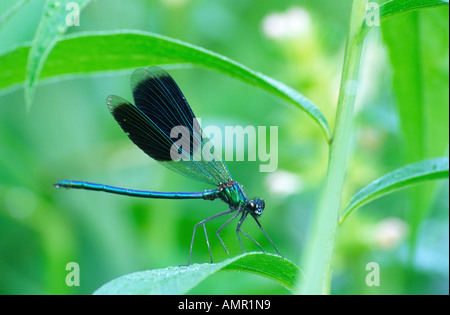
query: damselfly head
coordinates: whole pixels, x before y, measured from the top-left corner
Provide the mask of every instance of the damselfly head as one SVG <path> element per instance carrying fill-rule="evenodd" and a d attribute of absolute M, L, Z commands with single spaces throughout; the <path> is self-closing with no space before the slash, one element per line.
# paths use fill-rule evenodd
<path fill-rule="evenodd" d="M 257 198 L 259 199 L 250 200 L 247 205 L 247 209 L 251 212 L 251 214 L 256 216 L 260 216 L 265 207 L 265 203 L 263 199 Z"/>

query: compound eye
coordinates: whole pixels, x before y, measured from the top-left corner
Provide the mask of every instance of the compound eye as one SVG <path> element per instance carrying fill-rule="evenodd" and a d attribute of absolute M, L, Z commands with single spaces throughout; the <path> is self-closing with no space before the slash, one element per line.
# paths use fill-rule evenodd
<path fill-rule="evenodd" d="M 252 209 L 255 209 L 256 207 L 256 205 L 254 201 L 250 201 L 249 203 L 249 207 Z"/>
<path fill-rule="evenodd" d="M 260 201 L 261 207 L 260 205 L 261 210 L 265 209 L 265 204 L 264 200 L 261 199 Z"/>

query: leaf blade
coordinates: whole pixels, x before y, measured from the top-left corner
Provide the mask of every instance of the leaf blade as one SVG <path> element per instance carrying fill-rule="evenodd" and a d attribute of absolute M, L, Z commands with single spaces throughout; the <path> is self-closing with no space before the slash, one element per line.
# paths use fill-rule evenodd
<path fill-rule="evenodd" d="M 41 78 L 56 78 L 66 75 L 84 75 L 98 72 L 122 70 L 159 64 L 191 64 L 220 72 L 267 91 L 285 100 L 306 112 L 319 126 L 323 131 L 328 140 L 332 137 L 328 121 L 318 107 L 305 97 L 286 85 L 263 74 L 250 69 L 241 64 L 226 57 L 200 47 L 156 34 L 138 31 L 113 32 L 98 32 L 80 33 L 62 38 L 54 48 L 47 60 L 41 74 Z M 13 51 L 8 52 L 0 56 L 0 66 L 4 65 L 7 73 L 0 73 L 0 90 L 22 82 L 20 70 L 21 62 L 20 55 L 27 47 L 23 47 Z M 6 59 L 14 59 L 14 66 L 6 64 Z M 128 51 L 122 48 L 129 47 Z"/>
<path fill-rule="evenodd" d="M 386 19 L 396 15 L 400 14 L 419 9 L 426 8 L 434 7 L 444 5 L 448 5 L 450 1 L 446 0 L 409 0 L 397 1 L 393 0 L 384 3 L 380 5 L 380 19 Z"/>
<path fill-rule="evenodd" d="M 66 6 L 69 2 L 68 0 L 47 0 L 44 6 L 43 13 L 30 50 L 27 62 L 26 73 L 25 97 L 27 106 L 29 108 L 33 99 L 38 79 L 41 73 L 47 58 L 61 36 L 64 34 L 68 27 L 66 20 L 67 13 Z M 75 0 L 70 2 L 76 3 L 81 11 L 91 0 Z"/>
<path fill-rule="evenodd" d="M 340 216 L 339 223 L 342 224 L 349 215 L 357 209 L 370 202 L 382 196 L 413 185 L 430 180 L 449 178 L 449 161 L 448 157 L 443 157 L 441 158 L 430 159 L 407 165 L 383 176 L 377 179 L 354 195 L 349 204 L 345 207 Z"/>
<path fill-rule="evenodd" d="M 195 264 L 190 266 L 170 267 L 162 269 L 149 270 L 126 275 L 110 281 L 93 293 L 96 295 L 113 294 L 185 294 L 203 280 L 217 272 L 222 270 L 250 272 L 273 279 L 292 291 L 293 290 L 295 278 L 299 274 L 300 269 L 288 260 L 275 255 L 258 253 L 248 253 L 232 258 L 220 263 L 212 264 Z M 283 269 L 282 273 L 278 272 Z"/>
<path fill-rule="evenodd" d="M 448 60 L 449 29 L 448 24 L 448 9 L 443 7 L 432 10 L 423 10 L 410 12 L 386 21 L 382 26 L 383 38 L 388 50 L 393 73 L 392 85 L 395 96 L 401 129 L 406 151 L 405 164 L 445 155 L 448 147 L 449 109 L 449 92 L 448 61 L 443 63 L 442 60 Z M 431 183 L 424 186 L 413 188 L 408 191 L 408 200 L 411 210 L 409 214 L 410 236 L 410 259 L 413 259 L 421 224 L 428 214 L 434 199 L 435 184 Z"/>

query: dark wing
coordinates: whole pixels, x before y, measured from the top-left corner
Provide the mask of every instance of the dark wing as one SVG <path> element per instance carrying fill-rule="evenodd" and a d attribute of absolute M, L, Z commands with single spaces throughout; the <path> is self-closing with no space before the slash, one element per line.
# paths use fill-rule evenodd
<path fill-rule="evenodd" d="M 136 69 L 131 78 L 131 86 L 136 106 L 117 96 L 112 95 L 108 97 L 108 106 L 113 116 L 132 141 L 142 150 L 151 157 L 172 170 L 190 178 L 216 185 L 230 181 L 231 177 L 227 168 L 221 157 L 213 147 L 209 140 L 195 123 L 195 115 L 172 77 L 164 70 L 158 67 L 151 67 L 147 69 Z M 202 155 L 202 148 L 208 145 L 210 156 L 205 160 Z"/>

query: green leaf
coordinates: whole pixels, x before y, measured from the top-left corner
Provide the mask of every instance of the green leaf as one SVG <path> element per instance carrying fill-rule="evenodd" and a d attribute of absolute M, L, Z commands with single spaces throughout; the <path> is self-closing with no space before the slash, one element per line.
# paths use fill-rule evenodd
<path fill-rule="evenodd" d="M 66 9 L 66 5 L 70 2 L 77 4 L 80 11 L 92 0 L 47 0 L 44 6 L 43 13 L 40 23 L 37 30 L 29 53 L 26 71 L 25 100 L 26 98 L 27 107 L 30 107 L 35 92 L 35 88 L 43 67 L 49 54 L 52 50 L 59 38 L 64 34 L 68 27 L 66 20 L 66 18 L 70 12 Z"/>
<path fill-rule="evenodd" d="M 124 294 L 135 295 L 174 294 L 185 294 L 197 285 L 203 280 L 219 271 L 237 271 L 254 273 L 277 281 L 288 289 L 292 291 L 294 286 L 295 279 L 301 271 L 298 267 L 288 260 L 272 254 L 254 253 L 248 253 L 232 258 L 220 263 L 208 264 L 194 264 L 189 266 L 169 267 L 162 269 L 158 269 L 132 273 L 118 278 L 107 283 L 97 290 L 94 294 L 99 295 L 120 295 Z"/>
<path fill-rule="evenodd" d="M 380 5 L 380 19 L 386 19 L 393 16 L 403 13 L 418 9 L 424 8 L 433 7 L 444 5 L 448 5 L 450 0 L 391 0 Z"/>
<path fill-rule="evenodd" d="M 430 158 L 445 155 L 447 151 L 449 138 L 449 84 L 448 61 L 449 29 L 448 21 L 449 15 L 447 7 L 436 9 L 411 12 L 386 21 L 382 25 L 383 38 L 388 49 L 393 71 L 393 90 L 397 101 L 397 105 L 406 151 L 405 164 Z M 411 189 L 409 201 L 411 209 L 409 216 L 410 232 L 411 258 L 413 257 L 416 240 L 421 223 L 426 217 L 434 198 L 434 185 L 430 184 L 419 188 Z"/>
<path fill-rule="evenodd" d="M 449 0 L 389 0 L 379 5 L 378 9 L 379 19 L 381 21 L 416 10 L 425 8 L 429 8 L 441 6 L 449 4 Z M 364 38 L 370 30 L 375 26 L 377 26 L 377 23 L 363 23 L 362 34 Z M 368 12 L 368 18 L 369 14 L 373 14 L 373 12 Z"/>
<path fill-rule="evenodd" d="M 0 28 L 7 22 L 9 18 L 13 16 L 20 8 L 26 4 L 29 0 L 19 0 L 8 10 L 1 16 L 0 17 Z"/>
<path fill-rule="evenodd" d="M 173 64 L 191 64 L 218 71 L 247 83 L 263 89 L 295 105 L 304 111 L 318 123 L 329 140 L 331 136 L 330 127 L 324 115 L 311 101 L 291 88 L 269 77 L 248 68 L 226 57 L 196 46 L 156 34 L 136 31 L 129 31 L 125 32 L 110 32 L 77 34 L 73 36 L 67 36 L 61 39 L 48 57 L 45 67 L 42 72 L 41 78 L 61 79 L 61 77 L 72 78 L 76 76 L 109 71 L 114 71 L 158 64 L 162 65 Z M 20 47 L 0 56 L 0 90 L 8 88 L 23 82 L 23 56 L 26 55 L 27 47 Z"/>
<path fill-rule="evenodd" d="M 351 200 L 340 216 L 340 223 L 342 224 L 351 213 L 369 202 L 385 195 L 410 186 L 431 180 L 440 179 L 448 179 L 449 175 L 449 160 L 447 156 L 442 158 L 439 158 L 427 160 L 405 166 L 390 173 L 376 180 L 358 192 Z"/>

